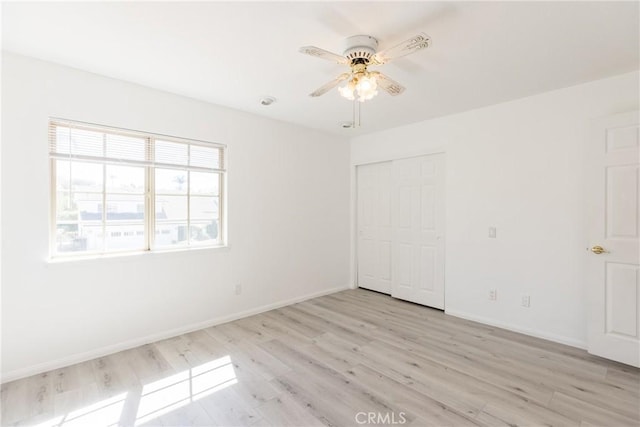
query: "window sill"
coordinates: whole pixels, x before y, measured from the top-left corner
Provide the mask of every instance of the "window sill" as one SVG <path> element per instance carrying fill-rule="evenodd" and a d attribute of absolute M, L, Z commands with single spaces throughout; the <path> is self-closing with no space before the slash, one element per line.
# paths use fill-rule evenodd
<path fill-rule="evenodd" d="M 97 254 L 70 256 L 49 257 L 45 262 L 49 265 L 61 265 L 81 262 L 102 261 L 138 261 L 142 259 L 148 259 L 158 257 L 163 257 L 169 255 L 182 255 L 197 252 L 197 253 L 210 251 L 213 252 L 227 252 L 231 250 L 231 245 L 221 245 L 215 246 L 191 247 L 185 248 L 158 249 L 153 251 L 145 251 L 125 252 Z"/>

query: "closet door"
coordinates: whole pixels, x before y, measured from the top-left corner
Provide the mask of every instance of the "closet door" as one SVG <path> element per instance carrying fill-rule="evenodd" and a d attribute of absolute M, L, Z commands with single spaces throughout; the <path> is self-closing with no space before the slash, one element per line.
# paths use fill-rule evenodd
<path fill-rule="evenodd" d="M 393 225 L 393 267 L 392 296 L 436 308 L 444 309 L 444 171 L 444 154 L 432 155 L 393 161 L 392 213 Z"/>
<path fill-rule="evenodd" d="M 357 244 L 357 278 L 359 287 L 389 294 L 391 293 L 391 253 L 392 249 L 391 212 L 391 162 L 357 166 L 357 225 L 358 229 Z"/>

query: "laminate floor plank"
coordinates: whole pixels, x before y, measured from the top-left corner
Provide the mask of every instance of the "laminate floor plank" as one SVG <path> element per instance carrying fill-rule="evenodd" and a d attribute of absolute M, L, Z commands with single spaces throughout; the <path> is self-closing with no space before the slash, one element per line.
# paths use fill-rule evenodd
<path fill-rule="evenodd" d="M 269 314 L 271 312 L 267 312 L 257 315 L 256 317 L 260 325 L 268 335 L 277 339 L 289 342 L 293 345 L 305 345 L 312 342 L 312 338 L 290 327 L 285 323 L 282 320 L 279 316 L 273 316 Z"/>
<path fill-rule="evenodd" d="M 484 350 L 493 354 L 499 358 L 508 358 L 520 362 L 526 362 L 532 366 L 550 370 L 583 379 L 590 380 L 600 381 L 604 379 L 607 373 L 607 368 L 590 362 L 577 361 L 570 357 L 556 354 L 550 351 L 527 346 L 514 345 L 505 339 L 497 339 L 493 337 L 481 336 L 469 334 L 455 334 L 452 339 L 453 342 L 465 345 L 465 349 L 471 348 L 480 350 Z"/>
<path fill-rule="evenodd" d="M 187 370 L 202 363 L 202 359 L 200 359 L 194 354 L 192 349 L 184 336 L 178 336 L 155 343 L 154 346 L 175 372 L 180 372 L 184 370 Z"/>
<path fill-rule="evenodd" d="M 280 396 L 281 392 L 269 381 L 261 379 L 251 379 L 247 380 L 241 380 L 233 387 L 242 398 L 246 402 L 252 407 L 257 408 L 270 401 Z"/>
<path fill-rule="evenodd" d="M 0 391 L 0 399 L 1 405 L 0 409 L 2 417 L 2 425 L 11 425 L 17 423 L 21 420 L 25 419 L 29 419 L 29 413 L 28 406 L 31 400 L 28 390 L 28 384 L 27 379 L 25 379 L 2 384 Z"/>
<path fill-rule="evenodd" d="M 358 408 L 362 411 L 367 412 L 397 413 L 400 409 L 383 397 L 379 396 L 368 389 L 354 383 L 342 373 L 335 370 L 313 357 L 305 354 L 280 342 L 276 340 L 262 344 L 270 352 L 281 359 L 285 359 L 294 372 L 304 372 L 307 377 L 307 383 L 321 384 L 328 393 L 319 396 L 334 403 L 347 404 L 352 408 Z M 409 412 L 406 417 L 414 419 Z M 287 374 L 288 378 L 292 379 L 292 374 Z"/>
<path fill-rule="evenodd" d="M 63 415 L 77 408 L 89 405 L 94 402 L 99 400 L 99 392 L 97 383 L 93 382 L 78 386 L 72 389 L 56 394 L 54 398 L 54 416 Z"/>
<path fill-rule="evenodd" d="M 501 376 L 512 378 L 518 383 L 520 389 L 525 384 L 536 384 L 542 388 L 547 387 L 548 391 L 556 390 L 598 406 L 631 416 L 637 413 L 638 403 L 638 395 L 627 391 L 602 380 L 599 376 L 587 378 L 583 375 L 565 372 L 561 369 L 547 368 L 543 362 L 533 363 L 522 363 L 523 357 L 517 359 L 507 356 L 497 356 L 491 352 L 464 345 L 454 348 L 447 342 L 432 336 L 427 339 L 421 338 L 414 340 L 421 345 L 407 349 L 414 353 L 433 357 L 433 352 L 425 351 L 433 347 L 439 350 L 435 353 L 437 361 L 440 355 L 447 356 L 450 364 L 456 359 L 464 365 L 470 364 L 473 369 L 480 368 L 497 373 Z M 609 395 L 610 399 L 602 401 L 599 396 Z M 460 359 L 458 354 L 464 354 L 464 360 Z"/>
<path fill-rule="evenodd" d="M 412 365 L 404 365 L 394 354 L 372 353 L 358 349 L 353 351 L 361 355 L 361 364 L 413 389 L 417 392 L 439 401 L 443 405 L 454 409 L 460 413 L 473 417 L 486 405 L 486 396 L 476 396 L 468 391 L 467 383 L 467 377 L 461 374 L 446 371 L 446 367 L 441 367 L 437 365 L 431 366 L 427 364 L 422 368 Z"/>
<path fill-rule="evenodd" d="M 109 398 L 127 391 L 129 388 L 138 386 L 140 384 L 136 374 L 128 364 L 123 352 L 118 353 L 95 359 L 92 364 L 95 381 L 98 387 L 99 397 L 104 398 Z"/>
<path fill-rule="evenodd" d="M 298 351 L 322 361 L 327 366 L 337 371 L 342 372 L 354 366 L 359 363 L 359 359 L 353 355 L 351 351 L 343 349 L 340 345 L 336 345 L 336 341 L 341 339 L 330 333 L 327 333 L 315 339 L 313 344 L 297 347 Z M 356 345 L 355 343 L 350 345 Z"/>
<path fill-rule="evenodd" d="M 249 340 L 254 341 L 264 341 L 276 338 L 274 335 L 269 333 L 268 329 L 263 326 L 260 321 L 260 317 L 256 316 L 252 316 L 252 317 L 241 319 L 235 322 L 237 326 L 245 331 L 250 334 Z"/>
<path fill-rule="evenodd" d="M 632 395 L 636 396 L 640 395 L 640 377 L 632 373 L 622 372 L 616 370 L 608 369 L 605 377 L 605 381 L 613 386 L 625 391 Z"/>
<path fill-rule="evenodd" d="M 287 307 L 285 312 L 292 318 L 296 319 L 298 321 L 313 325 L 316 329 L 321 331 L 320 335 L 328 332 L 332 332 L 337 335 L 345 337 L 349 339 L 349 341 L 359 344 L 363 344 L 371 341 L 371 337 L 352 328 L 342 325 L 338 322 L 308 312 L 296 306 L 290 306 L 292 307 Z"/>
<path fill-rule="evenodd" d="M 160 424 L 167 427 L 185 426 L 204 427 L 214 425 L 214 421 L 202 407 L 198 402 L 194 402 L 177 409 L 159 417 L 158 419 L 147 422 L 146 425 L 150 427 L 154 425 Z"/>
<path fill-rule="evenodd" d="M 276 329 L 278 329 L 271 334 L 277 339 L 281 339 L 285 336 L 291 340 L 295 339 L 299 343 L 309 343 L 311 340 L 324 332 L 308 325 L 304 325 L 297 321 L 295 322 L 288 316 L 279 309 L 263 313 L 262 315 L 271 326 Z"/>
<path fill-rule="evenodd" d="M 591 424 L 603 426 L 625 426 L 640 425 L 639 420 L 640 414 L 637 414 L 635 418 L 626 416 L 617 412 L 601 408 L 602 407 L 588 403 L 576 398 L 560 393 L 555 393 L 553 398 L 550 402 L 549 407 L 568 416 Z"/>
<path fill-rule="evenodd" d="M 478 416 L 477 420 L 487 425 L 524 426 L 528 425 L 543 426 L 579 426 L 580 422 L 566 417 L 552 411 L 540 411 L 538 406 L 525 403 L 518 405 L 502 405 L 489 403 Z"/>
<path fill-rule="evenodd" d="M 341 394 L 336 395 L 333 389 L 324 382 L 308 382 L 304 374 L 297 373 L 294 371 L 272 380 L 273 384 L 282 391 L 282 395 L 287 397 L 295 402 L 312 416 L 317 419 L 326 426 L 332 426 L 355 425 L 352 420 L 356 413 L 353 408 L 349 407 L 348 403 L 340 399 Z"/>
<path fill-rule="evenodd" d="M 434 346 L 444 354 L 452 350 L 460 354 L 466 354 L 463 363 L 469 363 L 474 367 L 479 367 L 496 372 L 503 376 L 513 378 L 520 384 L 537 384 L 542 387 L 546 387 L 550 390 L 561 391 L 566 394 L 577 397 L 585 401 L 611 409 L 622 413 L 633 414 L 637 412 L 638 402 L 638 396 L 621 389 L 606 382 L 599 378 L 595 380 L 577 376 L 573 374 L 568 374 L 558 369 L 551 369 L 546 367 L 541 363 L 536 364 L 524 363 L 520 360 L 505 356 L 498 356 L 485 350 L 481 351 L 470 346 L 463 346 L 454 349 L 445 342 L 440 342 L 430 337 L 429 341 L 421 339 L 416 341 L 424 344 L 411 350 L 417 354 L 423 354 L 422 350 Z M 598 396 L 608 395 L 612 398 L 603 403 Z"/>
<path fill-rule="evenodd" d="M 252 372 L 254 378 L 258 376 L 268 381 L 291 370 L 290 366 L 284 361 L 272 355 L 262 347 L 260 342 L 240 342 L 236 343 L 227 343 L 226 347 L 230 356 L 236 365 L 241 366 Z"/>
<path fill-rule="evenodd" d="M 419 392 L 374 370 L 363 365 L 359 365 L 347 371 L 347 377 L 372 390 L 383 395 L 393 403 L 412 412 L 417 417 L 425 421 L 425 425 L 454 426 L 481 425 L 474 421 L 474 417 L 460 412 L 439 401 Z"/>
<path fill-rule="evenodd" d="M 244 400 L 241 395 L 237 393 L 233 387 L 226 388 L 211 394 L 197 401 L 217 426 L 247 426 L 256 422 L 261 417 L 256 409 L 250 405 L 248 401 Z"/>
<path fill-rule="evenodd" d="M 161 378 L 175 371 L 169 363 L 158 350 L 155 345 L 150 344 L 122 352 L 126 356 L 131 367 L 140 381 L 145 382 Z"/>
<path fill-rule="evenodd" d="M 325 425 L 310 413 L 306 408 L 299 404 L 291 397 L 284 395 L 281 397 L 276 397 L 266 402 L 257 408 L 261 416 L 272 426 L 291 427 L 307 426 L 308 427 L 322 427 Z"/>
<path fill-rule="evenodd" d="M 379 293 L 358 289 L 328 295 L 73 365 L 3 384 L 0 389 L 1 426 L 104 427 L 111 425 L 139 427 L 234 426 L 357 426 L 371 418 L 375 425 L 434 426 L 551 426 L 614 427 L 640 426 L 640 369 L 596 357 L 582 350 L 455 317 L 441 311 L 401 301 Z"/>
<path fill-rule="evenodd" d="M 440 402 L 462 414 L 474 418 L 489 404 L 501 407 L 508 407 L 517 408 L 530 404 L 529 400 L 520 393 L 514 393 L 499 385 L 493 384 L 456 370 L 429 360 L 400 355 L 395 351 L 370 353 L 365 347 L 362 352 L 370 358 L 364 364 L 402 383 L 415 390 Z M 548 412 L 543 405 L 537 405 L 539 412 Z M 396 359 L 395 365 L 389 362 Z M 531 422 L 537 420 L 532 417 Z"/>
<path fill-rule="evenodd" d="M 498 368 L 497 364 L 491 364 L 481 358 L 468 355 L 460 355 L 439 348 L 429 347 L 423 347 L 418 351 L 413 347 L 400 347 L 390 345 L 381 341 L 376 341 L 364 347 L 363 351 L 368 350 L 374 352 L 386 352 L 390 355 L 394 354 L 398 361 L 403 361 L 407 365 L 419 368 L 429 361 L 437 363 L 441 366 L 449 368 L 472 377 L 494 385 L 528 400 L 533 400 L 543 405 L 547 405 L 553 394 L 553 389 L 547 386 L 525 378 L 519 375 L 508 375 L 502 367 Z M 414 350 L 408 352 L 409 348 Z"/>
<path fill-rule="evenodd" d="M 304 336 L 312 339 L 323 334 L 326 330 L 320 329 L 315 323 L 301 320 L 296 316 L 292 314 L 290 310 L 286 307 L 278 309 L 263 314 L 267 317 L 275 319 L 288 328 L 293 330 Z"/>
<path fill-rule="evenodd" d="M 366 335 L 366 330 L 375 329 L 376 326 L 367 322 L 358 319 L 346 314 L 339 313 L 329 308 L 323 307 L 322 305 L 324 301 L 321 297 L 296 304 L 297 308 L 306 312 L 308 312 L 322 318 L 336 323 L 353 330 L 362 330 Z"/>

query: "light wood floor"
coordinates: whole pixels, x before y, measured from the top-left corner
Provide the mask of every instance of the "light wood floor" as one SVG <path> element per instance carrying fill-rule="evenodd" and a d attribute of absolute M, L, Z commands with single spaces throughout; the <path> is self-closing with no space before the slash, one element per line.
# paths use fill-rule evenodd
<path fill-rule="evenodd" d="M 364 290 L 349 290 L 86 362 L 2 385 L 2 425 L 81 425 L 95 427 L 110 425 L 189 426 L 269 425 L 274 426 L 358 426 L 358 421 L 411 426 L 443 425 L 452 426 L 479 425 L 495 426 L 536 425 L 628 426 L 640 424 L 639 404 L 640 382 L 639 370 L 592 356 L 581 350 L 452 317 L 437 311 Z"/>

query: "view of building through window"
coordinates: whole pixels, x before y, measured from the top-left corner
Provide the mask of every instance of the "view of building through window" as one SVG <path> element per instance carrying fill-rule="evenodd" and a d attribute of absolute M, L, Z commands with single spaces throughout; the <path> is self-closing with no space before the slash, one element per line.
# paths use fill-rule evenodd
<path fill-rule="evenodd" d="M 52 236 L 52 255 L 125 251 L 135 251 L 221 244 L 221 190 L 225 171 L 222 167 L 224 146 L 183 140 L 162 140 L 152 135 L 132 134 L 128 131 L 115 131 L 83 125 L 52 122 L 50 137 L 53 187 L 52 202 L 55 214 L 54 232 Z"/>

